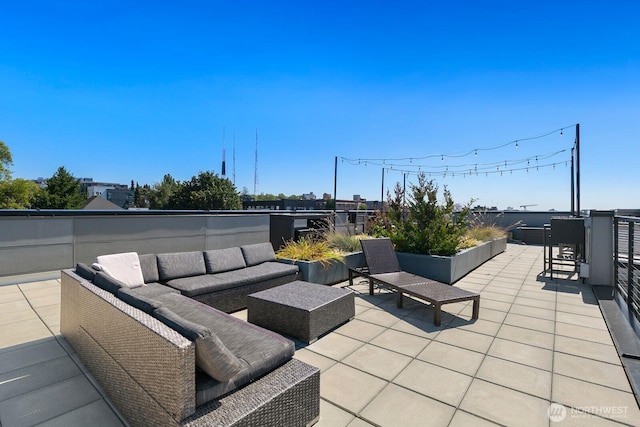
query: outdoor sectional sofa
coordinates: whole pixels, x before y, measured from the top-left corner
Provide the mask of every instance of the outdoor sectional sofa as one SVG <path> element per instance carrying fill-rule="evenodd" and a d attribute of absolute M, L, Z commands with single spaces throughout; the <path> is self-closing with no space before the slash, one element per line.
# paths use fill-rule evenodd
<path fill-rule="evenodd" d="M 188 426 L 221 425 L 311 425 L 319 419 L 319 369 L 291 357 L 295 350 L 294 343 L 277 334 L 234 317 L 203 302 L 222 307 L 241 308 L 249 293 L 276 286 L 286 279 L 297 278 L 297 271 L 267 265 L 272 262 L 273 250 L 269 243 L 220 250 L 138 256 L 145 285 L 132 287 L 108 274 L 82 264 L 62 272 L 61 311 L 61 332 L 76 351 L 82 361 L 131 425 L 183 425 Z M 243 257 L 244 267 L 237 256 L 239 252 Z M 263 269 L 251 268 L 267 264 Z"/>

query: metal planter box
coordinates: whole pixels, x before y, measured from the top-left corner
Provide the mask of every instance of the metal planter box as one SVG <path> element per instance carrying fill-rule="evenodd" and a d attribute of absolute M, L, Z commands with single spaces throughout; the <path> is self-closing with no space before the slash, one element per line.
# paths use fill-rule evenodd
<path fill-rule="evenodd" d="M 505 238 L 496 239 L 462 251 L 455 255 L 449 257 L 445 256 L 415 254 L 399 252 L 396 253 L 401 267 L 405 271 L 445 283 L 452 284 L 488 260 L 505 251 L 507 239 Z"/>
<path fill-rule="evenodd" d="M 345 255 L 344 262 L 332 260 L 324 265 L 319 261 L 309 261 L 295 260 L 283 258 L 277 260 L 284 263 L 297 265 L 300 271 L 303 281 L 327 285 L 335 284 L 344 281 L 348 280 L 348 267 L 360 267 L 364 266 L 364 257 L 362 252 L 355 252 Z"/>

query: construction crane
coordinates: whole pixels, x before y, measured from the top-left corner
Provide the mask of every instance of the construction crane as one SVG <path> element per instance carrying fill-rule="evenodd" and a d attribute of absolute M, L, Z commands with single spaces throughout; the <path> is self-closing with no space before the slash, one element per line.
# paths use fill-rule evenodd
<path fill-rule="evenodd" d="M 524 205 L 520 205 L 521 208 L 526 211 L 527 209 L 527 207 L 536 206 L 538 205 L 536 204 L 526 204 Z"/>

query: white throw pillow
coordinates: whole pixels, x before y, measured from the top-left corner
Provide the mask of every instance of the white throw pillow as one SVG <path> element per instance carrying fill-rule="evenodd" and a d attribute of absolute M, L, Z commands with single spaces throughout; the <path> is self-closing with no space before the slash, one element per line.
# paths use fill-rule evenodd
<path fill-rule="evenodd" d="M 131 288 L 142 286 L 145 284 L 137 252 L 129 252 L 127 253 L 121 253 L 97 256 L 95 264 L 98 264 L 101 270 L 108 275 L 118 280 L 127 286 Z"/>

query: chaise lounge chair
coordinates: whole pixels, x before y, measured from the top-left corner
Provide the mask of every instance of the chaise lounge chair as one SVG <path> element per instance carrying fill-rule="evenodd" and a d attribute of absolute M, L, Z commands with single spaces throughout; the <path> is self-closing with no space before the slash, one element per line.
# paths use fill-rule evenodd
<path fill-rule="evenodd" d="M 480 295 L 440 282 L 436 281 L 401 270 L 400 266 L 391 241 L 386 238 L 360 240 L 367 266 L 362 268 L 349 268 L 349 284 L 352 285 L 354 276 L 361 276 L 369 279 L 369 294 L 374 295 L 374 282 L 376 282 L 397 291 L 397 307 L 402 309 L 403 301 L 403 293 L 428 302 L 434 307 L 434 324 L 439 327 L 441 323 L 441 306 L 444 304 L 472 300 L 473 304 L 472 319 L 478 319 Z"/>

